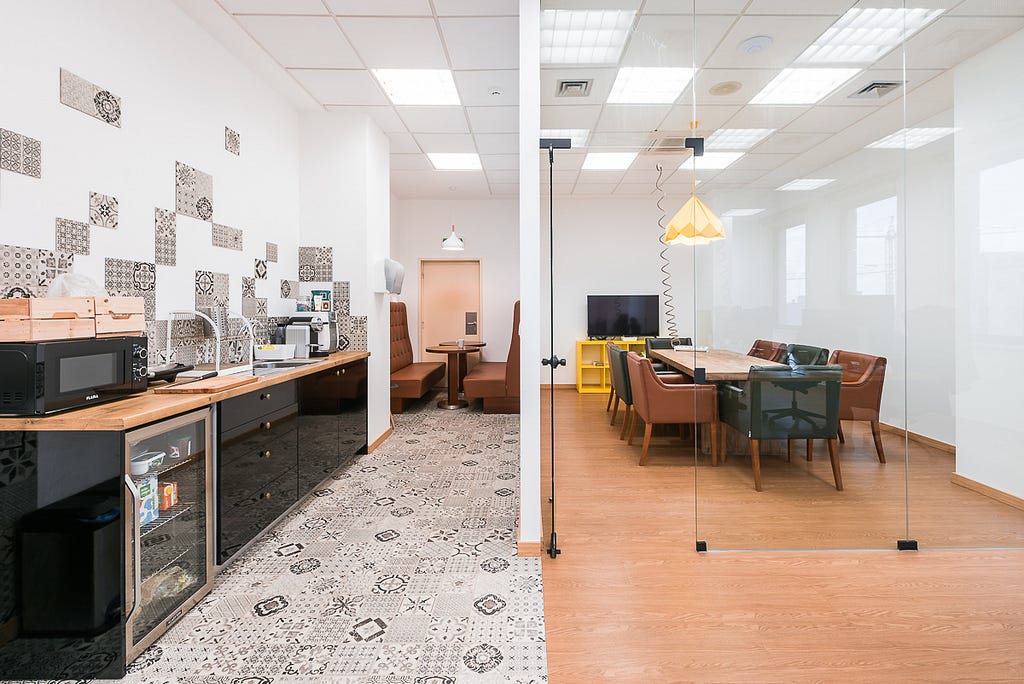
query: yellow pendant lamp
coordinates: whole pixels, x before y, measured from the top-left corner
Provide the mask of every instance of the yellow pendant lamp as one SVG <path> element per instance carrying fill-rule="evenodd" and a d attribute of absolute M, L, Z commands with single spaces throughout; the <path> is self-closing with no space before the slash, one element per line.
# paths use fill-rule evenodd
<path fill-rule="evenodd" d="M 723 225 L 720 219 L 698 198 L 694 191 L 689 199 L 675 215 L 666 227 L 664 241 L 668 244 L 698 245 L 707 244 L 715 240 L 722 239 L 726 237 Z"/>

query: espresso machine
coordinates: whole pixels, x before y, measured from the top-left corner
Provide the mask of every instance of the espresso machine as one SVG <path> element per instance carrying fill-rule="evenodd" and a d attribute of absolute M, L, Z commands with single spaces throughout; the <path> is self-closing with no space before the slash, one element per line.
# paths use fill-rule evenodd
<path fill-rule="evenodd" d="M 326 320 L 326 315 L 311 314 L 291 317 L 285 322 L 279 323 L 272 342 L 276 344 L 295 344 L 295 358 L 321 357 L 326 356 L 337 349 L 337 323 Z"/>

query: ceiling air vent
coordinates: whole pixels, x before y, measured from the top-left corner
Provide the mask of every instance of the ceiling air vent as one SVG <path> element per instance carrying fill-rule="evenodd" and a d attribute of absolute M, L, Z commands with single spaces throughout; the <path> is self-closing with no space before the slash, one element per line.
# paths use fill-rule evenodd
<path fill-rule="evenodd" d="M 590 78 L 585 80 L 560 80 L 557 82 L 556 97 L 585 97 L 590 94 L 593 81 Z"/>
<path fill-rule="evenodd" d="M 685 135 L 657 134 L 642 152 L 642 154 L 655 155 L 668 155 L 673 154 L 678 155 L 687 154 L 688 150 L 685 147 Z"/>
<path fill-rule="evenodd" d="M 902 86 L 904 82 L 890 81 L 874 81 L 852 94 L 848 97 L 854 98 L 871 99 L 880 99 L 884 97 Z"/>

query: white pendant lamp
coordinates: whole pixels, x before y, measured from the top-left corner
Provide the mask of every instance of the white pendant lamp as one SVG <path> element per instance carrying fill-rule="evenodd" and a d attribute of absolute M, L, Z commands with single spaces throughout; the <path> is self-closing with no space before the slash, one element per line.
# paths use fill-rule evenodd
<path fill-rule="evenodd" d="M 448 251 L 464 251 L 464 241 L 455 232 L 454 224 L 451 225 L 451 234 L 442 240 L 442 249 Z"/>

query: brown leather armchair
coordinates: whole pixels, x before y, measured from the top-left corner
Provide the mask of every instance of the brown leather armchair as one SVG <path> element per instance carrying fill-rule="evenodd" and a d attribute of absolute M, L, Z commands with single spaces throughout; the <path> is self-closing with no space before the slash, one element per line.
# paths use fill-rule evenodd
<path fill-rule="evenodd" d="M 463 383 L 466 399 L 482 399 L 484 413 L 520 413 L 520 301 L 514 303 L 512 328 L 508 355 L 504 362 L 480 362 L 465 377 Z"/>
<path fill-rule="evenodd" d="M 626 358 L 629 380 L 633 396 L 634 413 L 645 422 L 645 431 L 639 465 L 645 462 L 654 424 L 709 424 L 711 431 L 711 449 L 712 465 L 717 465 L 719 425 L 717 395 L 714 385 L 668 384 L 662 381 L 654 370 L 650 360 L 630 351 Z M 631 444 L 635 426 L 635 420 L 630 429 L 628 443 Z"/>
<path fill-rule="evenodd" d="M 755 340 L 751 348 L 748 352 L 748 356 L 751 356 L 777 362 L 782 362 L 786 355 L 787 349 L 787 345 L 783 343 L 759 339 Z"/>
<path fill-rule="evenodd" d="M 879 412 L 885 372 L 887 362 L 886 358 L 842 350 L 834 350 L 828 363 L 842 366 L 843 370 L 840 398 L 839 420 L 869 421 L 879 463 L 886 463 L 879 427 Z M 838 434 L 840 442 L 845 442 L 840 423 Z"/>

